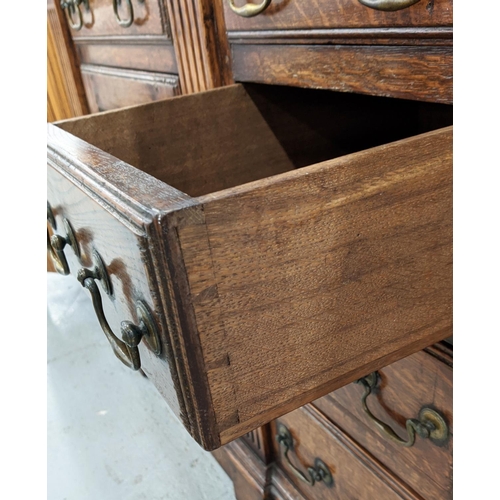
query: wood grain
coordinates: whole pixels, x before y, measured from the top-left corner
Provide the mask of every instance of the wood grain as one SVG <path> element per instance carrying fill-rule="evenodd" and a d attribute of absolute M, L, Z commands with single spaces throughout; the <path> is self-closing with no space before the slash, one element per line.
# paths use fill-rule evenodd
<path fill-rule="evenodd" d="M 81 71 L 91 112 L 94 113 L 133 105 L 142 104 L 171 97 L 180 94 L 179 81 L 177 75 L 172 75 L 124 69 L 112 68 L 90 65 L 81 65 Z"/>
<path fill-rule="evenodd" d="M 250 18 L 243 18 L 232 12 L 227 2 L 223 2 L 226 21 L 228 31 L 239 30 L 254 30 L 324 28 L 387 27 L 434 26 L 451 26 L 453 18 L 453 5 L 452 0 L 434 0 L 430 2 L 422 1 L 408 8 L 394 12 L 382 12 L 365 7 L 356 0 L 303 0 L 299 2 L 291 0 L 273 0 L 269 7 L 260 15 Z M 235 5 L 240 6 L 249 2 L 249 0 L 235 0 Z"/>
<path fill-rule="evenodd" d="M 231 44 L 233 58 L 232 65 L 234 80 L 241 82 L 255 82 L 278 85 L 287 85 L 358 93 L 434 102 L 453 103 L 453 90 L 452 83 L 453 67 L 452 48 L 444 47 L 345 45 L 271 45 Z"/>
<path fill-rule="evenodd" d="M 392 442 L 375 429 L 362 410 L 361 403 L 362 387 L 357 384 L 350 384 L 313 403 L 319 409 L 419 494 L 424 498 L 452 499 L 452 455 L 453 418 L 452 389 L 453 374 L 451 368 L 428 353 L 421 351 L 380 370 L 381 381 L 375 394 L 368 398 L 368 406 L 374 415 L 394 428 L 402 438 L 406 438 L 405 424 L 407 418 L 418 418 L 419 411 L 425 406 L 433 408 L 445 418 L 451 434 L 449 440 L 441 446 L 428 440 L 417 437 L 414 447 L 404 448 Z"/>

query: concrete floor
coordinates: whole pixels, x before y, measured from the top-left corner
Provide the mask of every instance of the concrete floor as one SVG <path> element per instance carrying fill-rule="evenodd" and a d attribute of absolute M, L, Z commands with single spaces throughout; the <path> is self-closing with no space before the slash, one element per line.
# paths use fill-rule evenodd
<path fill-rule="evenodd" d="M 145 378 L 123 366 L 115 357 L 96 319 L 89 296 L 74 278 L 49 273 L 47 277 L 48 309 L 48 387 L 48 500 L 55 500 L 167 500 L 235 500 L 233 484 L 223 470 L 211 455 L 200 448 L 169 409 L 152 384 Z"/>

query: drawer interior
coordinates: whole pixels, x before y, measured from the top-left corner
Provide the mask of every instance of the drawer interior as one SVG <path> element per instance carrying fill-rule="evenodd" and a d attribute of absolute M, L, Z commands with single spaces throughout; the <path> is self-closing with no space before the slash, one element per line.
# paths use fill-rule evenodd
<path fill-rule="evenodd" d="M 252 84 L 239 84 L 229 87 L 60 122 L 57 126 L 191 196 L 198 197 L 267 177 L 447 126 L 452 124 L 452 106 L 389 98 L 310 89 Z"/>

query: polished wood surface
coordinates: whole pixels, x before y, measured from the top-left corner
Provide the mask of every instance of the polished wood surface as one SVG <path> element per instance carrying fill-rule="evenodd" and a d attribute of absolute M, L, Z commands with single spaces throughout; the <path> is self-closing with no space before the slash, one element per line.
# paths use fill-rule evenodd
<path fill-rule="evenodd" d="M 81 71 L 83 80 L 89 100 L 89 108 L 92 113 L 120 108 L 136 104 L 142 104 L 167 98 L 180 94 L 179 81 L 178 76 L 159 73 L 145 72 L 103 67 L 91 65 L 81 65 Z"/>
<path fill-rule="evenodd" d="M 78 158 L 86 177 L 90 196 L 106 199 L 111 212 L 125 221 L 131 217 L 128 196 L 157 213 L 158 229 L 149 246 L 166 249 L 156 255 L 155 273 L 158 281 L 166 280 L 164 312 L 169 322 L 170 346 L 181 357 L 171 376 L 181 382 L 192 434 L 208 449 L 218 447 L 295 408 L 450 335 L 451 321 L 451 128 L 441 129 L 377 147 L 373 145 L 422 132 L 448 119 L 439 104 L 435 116 L 416 102 L 398 103 L 399 113 L 408 126 L 379 127 L 379 134 L 371 134 L 379 115 L 378 98 L 327 93 L 323 99 L 315 91 L 237 85 L 230 87 L 64 122 L 51 132 L 50 145 L 55 154 Z M 307 133 L 311 111 L 322 106 L 329 118 Z M 343 121 L 342 100 L 363 102 L 349 121 Z M 103 170 L 99 162 L 117 163 L 111 154 L 157 177 L 158 181 L 128 165 Z M 339 158 L 305 166 L 324 159 L 323 155 Z"/>
<path fill-rule="evenodd" d="M 421 1 L 410 7 L 394 12 L 384 12 L 371 9 L 363 5 L 357 0 L 273 0 L 270 5 L 263 13 L 251 18 L 244 18 L 231 11 L 228 0 L 221 0 L 223 3 L 228 31 L 241 30 L 302 29 L 353 28 L 378 27 L 451 26 L 453 18 L 452 0 L 435 0 L 431 2 Z M 239 6 L 249 3 L 261 3 L 248 0 L 235 0 L 235 4 Z"/>

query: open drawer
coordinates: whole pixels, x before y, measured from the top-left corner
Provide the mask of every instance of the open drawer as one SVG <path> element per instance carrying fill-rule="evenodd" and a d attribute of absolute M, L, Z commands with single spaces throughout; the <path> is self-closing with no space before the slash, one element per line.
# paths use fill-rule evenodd
<path fill-rule="evenodd" d="M 450 106 L 306 89 L 237 84 L 233 86 L 61 122 L 48 128 L 48 250 L 60 271 L 74 275 L 88 289 L 101 325 L 117 356 L 130 367 L 143 369 L 193 436 L 205 449 L 214 449 L 263 424 L 386 365 L 452 335 L 452 135 Z"/>

